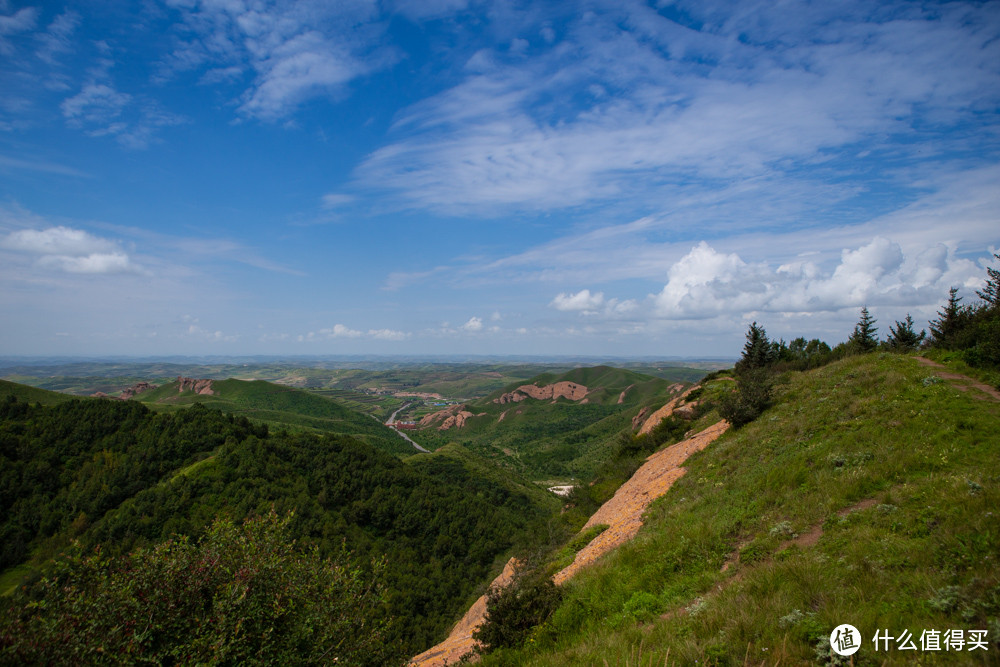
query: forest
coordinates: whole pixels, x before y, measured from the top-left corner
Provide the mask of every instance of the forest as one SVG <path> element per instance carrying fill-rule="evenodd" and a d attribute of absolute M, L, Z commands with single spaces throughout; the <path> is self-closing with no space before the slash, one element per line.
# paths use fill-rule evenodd
<path fill-rule="evenodd" d="M 386 642 L 401 655 L 418 650 L 442 633 L 488 573 L 495 560 L 516 544 L 530 542 L 546 512 L 530 495 L 446 457 L 428 457 L 409 463 L 349 437 L 268 431 L 268 427 L 197 405 L 176 413 L 158 414 L 132 401 L 74 400 L 51 406 L 31 404 L 9 395 L 0 405 L 0 510 L 4 569 L 32 566 L 29 585 L 3 600 L 5 619 L 14 619 L 32 597 L 53 592 L 51 559 L 78 545 L 82 558 L 99 550 L 102 558 L 119 558 L 179 536 L 196 541 L 206 536 L 217 519 L 238 523 L 273 512 L 287 519 L 287 538 L 317 551 L 318 557 L 340 556 L 384 585 Z M 12 635 L 5 630 L 2 650 L 11 650 Z"/>

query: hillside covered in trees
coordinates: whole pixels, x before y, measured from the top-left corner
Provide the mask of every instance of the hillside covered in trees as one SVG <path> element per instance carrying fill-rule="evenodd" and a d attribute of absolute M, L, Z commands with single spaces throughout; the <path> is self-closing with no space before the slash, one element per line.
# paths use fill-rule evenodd
<path fill-rule="evenodd" d="M 158 414 L 133 401 L 73 400 L 50 406 L 30 404 L 10 395 L 0 400 L 0 504 L 4 588 L 49 572 L 51 560 L 76 540 L 86 554 L 100 545 L 102 557 L 121 556 L 138 547 L 149 547 L 178 534 L 200 539 L 218 516 L 236 522 L 273 512 L 290 516 L 287 537 L 315 547 L 323 557 L 349 551 L 350 568 L 385 560 L 380 576 L 385 592 L 385 613 L 398 621 L 385 630 L 387 641 L 403 653 L 420 647 L 445 630 L 450 620 L 501 555 L 541 533 L 537 524 L 549 511 L 543 493 L 484 475 L 453 458 L 428 456 L 408 463 L 349 437 L 269 432 L 268 427 L 197 405 L 171 414 Z M 2 602 L 17 608 L 35 595 L 29 591 Z"/>

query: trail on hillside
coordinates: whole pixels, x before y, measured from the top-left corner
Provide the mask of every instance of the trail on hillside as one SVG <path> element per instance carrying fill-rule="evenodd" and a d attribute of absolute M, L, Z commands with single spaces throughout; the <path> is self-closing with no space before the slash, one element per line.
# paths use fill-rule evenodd
<path fill-rule="evenodd" d="M 966 391 L 970 388 L 975 389 L 985 394 L 995 401 L 1000 401 L 1000 391 L 980 381 L 965 375 L 948 370 L 943 372 L 939 371 L 934 374 L 938 377 L 948 381 L 961 391 Z M 948 369 L 944 365 L 929 359 L 917 356 L 916 359 L 919 364 L 937 369 Z"/>
<path fill-rule="evenodd" d="M 705 448 L 729 428 L 729 423 L 723 420 L 694 435 L 649 456 L 646 461 L 590 519 L 581 532 L 599 523 L 610 526 L 578 552 L 573 562 L 554 576 L 555 584 L 561 584 L 602 556 L 633 538 L 642 526 L 642 517 L 649 504 L 666 493 L 675 481 L 687 471 L 681 466 L 690 455 Z M 444 641 L 413 658 L 410 664 L 416 667 L 439 667 L 456 662 L 476 647 L 472 635 L 484 621 L 486 610 L 486 601 L 483 595 L 469 610 Z M 513 576 L 514 560 L 512 559 L 489 587 L 506 585 Z M 671 407 L 677 402 L 672 400 Z"/>

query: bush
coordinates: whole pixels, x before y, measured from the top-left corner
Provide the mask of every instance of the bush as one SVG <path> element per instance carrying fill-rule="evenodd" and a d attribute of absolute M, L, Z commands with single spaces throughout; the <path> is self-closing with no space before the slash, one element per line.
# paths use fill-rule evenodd
<path fill-rule="evenodd" d="M 562 594 L 551 578 L 543 578 L 537 574 L 518 570 L 508 587 L 492 587 L 487 594 L 487 610 L 483 625 L 472 635 L 480 645 L 480 651 L 485 653 L 502 647 L 515 648 L 524 644 L 534 628 L 548 620 L 561 602 Z"/>
<path fill-rule="evenodd" d="M 724 396 L 719 402 L 718 408 L 719 414 L 737 428 L 753 421 L 771 404 L 773 384 L 770 371 L 765 368 L 759 368 L 742 372 L 737 376 L 735 393 Z"/>

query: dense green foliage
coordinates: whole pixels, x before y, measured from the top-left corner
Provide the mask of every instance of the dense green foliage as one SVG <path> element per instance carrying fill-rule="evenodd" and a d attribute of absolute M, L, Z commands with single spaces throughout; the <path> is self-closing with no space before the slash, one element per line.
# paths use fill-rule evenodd
<path fill-rule="evenodd" d="M 517 570 L 513 579 L 507 586 L 490 588 L 486 597 L 486 613 L 482 624 L 473 635 L 484 653 L 501 648 L 512 648 L 522 646 L 535 628 L 548 620 L 561 601 L 561 590 L 554 585 L 553 580 L 525 570 Z"/>
<path fill-rule="evenodd" d="M 411 464 L 351 438 L 303 433 L 268 433 L 268 428 L 197 405 L 169 414 L 155 414 L 138 403 L 103 400 L 77 400 L 51 407 L 31 405 L 9 398 L 2 403 L 0 421 L 0 485 L 6 567 L 23 562 L 31 553 L 39 565 L 75 536 L 87 549 L 101 544 L 105 555 L 122 555 L 134 547 L 154 545 L 176 533 L 198 538 L 218 515 L 237 520 L 271 511 L 296 513 L 289 526 L 292 536 L 318 546 L 323 556 L 338 552 L 343 542 L 360 558 L 386 556 L 386 594 L 392 615 L 407 621 L 391 628 L 388 636 L 413 650 L 425 647 L 446 630 L 454 615 L 474 592 L 475 582 L 485 580 L 499 558 L 518 543 L 528 541 L 545 512 L 528 492 L 447 456 L 420 456 Z"/>
<path fill-rule="evenodd" d="M 860 318 L 848 340 L 848 344 L 854 348 L 857 352 L 864 353 L 874 351 L 878 346 L 879 342 L 876 324 L 877 320 L 871 315 L 866 306 L 861 308 Z"/>
<path fill-rule="evenodd" d="M 118 558 L 108 558 L 99 551 L 84 555 L 78 548 L 59 562 L 52 575 L 38 582 L 32 589 L 5 600 L 0 629 L 0 659 L 5 664 L 198 664 L 221 665 L 254 664 L 337 664 L 378 666 L 403 662 L 404 656 L 386 640 L 387 619 L 378 575 L 380 568 L 356 568 L 342 553 L 337 560 L 320 558 L 317 549 L 296 549 L 288 528 L 290 517 L 282 520 L 273 513 L 262 518 L 247 520 L 241 527 L 224 520 L 214 522 L 197 544 L 181 536 Z"/>
<path fill-rule="evenodd" d="M 259 380 L 251 381 L 230 379 L 213 381 L 211 386 L 212 394 L 198 394 L 189 390 L 180 393 L 178 382 L 174 381 L 137 395 L 133 400 L 141 402 L 158 411 L 172 411 L 198 404 L 228 413 L 267 423 L 276 428 L 334 434 L 349 435 L 394 454 L 407 455 L 414 453 L 414 448 L 391 429 L 376 420 L 342 406 L 326 397 L 306 391 Z"/>
<path fill-rule="evenodd" d="M 769 341 L 765 329 L 754 321 L 748 329 L 742 357 L 735 367 L 736 390 L 722 397 L 718 406 L 719 414 L 737 428 L 754 421 L 770 404 L 772 392 L 774 365 L 779 360 L 784 349 L 783 343 L 776 345 Z"/>
<path fill-rule="evenodd" d="M 49 407 L 24 403 L 10 395 L 0 400 L 0 564 L 0 570 L 19 563 L 51 536 L 68 533 L 71 537 L 84 531 L 91 523 L 136 494 L 152 486 L 178 467 L 190 464 L 228 441 L 241 442 L 251 436 L 267 438 L 267 426 L 255 426 L 247 420 L 224 416 L 199 407 L 172 415 L 156 415 L 141 405 L 131 402 L 76 399 Z"/>
<path fill-rule="evenodd" d="M 898 352 L 907 352 L 917 349 L 926 337 L 926 331 L 922 330 L 917 334 L 914 329 L 914 321 L 908 313 L 904 321 L 896 321 L 894 326 L 890 326 L 890 334 L 885 343 L 886 348 L 891 351 Z"/>
<path fill-rule="evenodd" d="M 930 346 L 941 350 L 954 352 L 969 366 L 1000 372 L 1000 303 L 997 296 L 1000 291 L 1000 270 L 988 266 L 986 282 L 984 289 L 976 291 L 981 301 L 974 305 L 962 305 L 957 288 L 952 288 L 946 305 L 938 313 L 938 318 L 930 323 Z M 1000 261 L 1000 253 L 996 257 Z"/>

